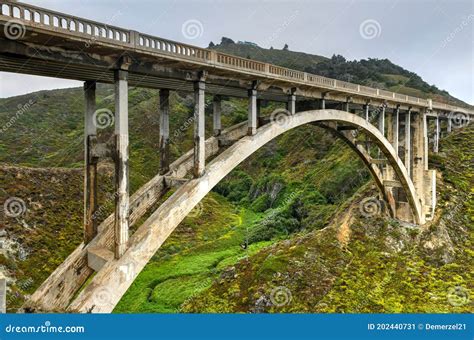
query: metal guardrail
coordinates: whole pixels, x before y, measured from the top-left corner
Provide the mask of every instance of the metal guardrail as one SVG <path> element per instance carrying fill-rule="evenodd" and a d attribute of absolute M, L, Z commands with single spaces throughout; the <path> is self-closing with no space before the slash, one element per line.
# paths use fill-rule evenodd
<path fill-rule="evenodd" d="M 249 71 L 260 75 L 308 85 L 314 85 L 328 89 L 336 89 L 349 94 L 359 94 L 363 96 L 379 98 L 386 100 L 391 99 L 397 102 L 412 104 L 425 107 L 430 107 L 428 100 L 410 96 L 333 79 L 244 58 L 177 42 L 89 20 L 22 3 L 0 1 L 0 15 L 13 20 L 21 20 L 22 24 L 58 32 L 68 33 L 75 36 L 82 37 L 95 42 L 102 42 L 116 44 L 138 50 L 155 52 L 192 61 L 198 61 L 239 71 Z M 453 111 L 461 110 L 468 111 L 457 107 L 442 103 L 433 102 L 431 107 Z"/>

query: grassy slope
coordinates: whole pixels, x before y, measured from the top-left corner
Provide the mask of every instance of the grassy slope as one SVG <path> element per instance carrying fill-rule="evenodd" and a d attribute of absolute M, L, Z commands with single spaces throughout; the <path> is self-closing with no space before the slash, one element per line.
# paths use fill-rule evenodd
<path fill-rule="evenodd" d="M 183 310 L 189 312 L 436 312 L 472 312 L 472 306 L 462 298 L 463 294 L 473 294 L 472 265 L 473 258 L 472 243 L 474 230 L 472 189 L 474 185 L 472 164 L 474 153 L 470 146 L 474 133 L 472 126 L 469 130 L 457 132 L 442 142 L 442 153 L 434 159 L 435 166 L 442 171 L 443 179 L 438 186 L 440 199 L 436 219 L 422 229 L 404 227 L 382 215 L 367 219 L 361 216 L 358 207 L 358 202 L 363 198 L 374 194 L 370 188 L 364 187 L 341 209 L 335 222 L 326 228 L 277 244 L 260 252 L 236 265 L 231 279 L 223 275 L 207 290 L 197 295 L 186 303 Z M 272 292 L 281 291 L 283 299 L 272 302 Z M 461 291 L 459 298 L 452 292 Z M 287 302 L 279 307 L 278 302 Z"/>
<path fill-rule="evenodd" d="M 334 144 L 332 138 L 316 127 L 304 127 L 288 133 L 265 147 L 246 161 L 220 184 L 216 191 L 226 193 L 226 188 L 231 188 L 226 199 L 215 192 L 210 193 L 203 202 L 201 215 L 187 218 L 164 244 L 137 278 L 116 308 L 114 312 L 176 312 L 194 296 L 204 291 L 221 276 L 232 275 L 232 268 L 237 262 L 252 256 L 258 251 L 283 239 L 291 239 L 295 232 L 303 234 L 326 225 L 338 208 L 353 192 L 359 185 L 367 180 L 367 174 L 345 145 L 339 142 Z M 278 219 L 271 220 L 273 215 L 296 206 L 301 213 L 292 213 L 300 218 L 296 230 L 281 231 L 276 229 L 268 238 L 261 238 L 269 229 L 261 230 L 262 222 L 268 219 L 274 224 L 278 223 Z M 279 184 L 283 185 L 272 206 L 264 209 L 258 203 Z M 252 183 L 240 190 L 243 173 Z M 362 169 L 361 176 L 353 178 L 358 169 Z M 335 169 L 340 172 L 335 178 L 332 174 Z M 313 200 L 316 192 L 319 200 Z M 269 177 L 273 180 L 261 182 Z M 252 196 L 260 190 L 256 198 Z M 242 245 L 248 244 L 246 250 Z M 240 191 L 242 196 L 236 196 Z"/>
<path fill-rule="evenodd" d="M 7 231 L 6 240 L 13 241 L 9 251 L 0 253 L 0 264 L 6 268 L 9 277 L 17 281 L 8 283 L 10 290 L 7 302 L 8 310 L 13 311 L 21 305 L 25 295 L 32 293 L 47 277 L 74 249 L 82 240 L 82 213 L 83 209 L 82 196 L 82 171 L 70 169 L 36 169 L 20 167 L 10 167 L 0 166 L 0 202 L 4 202 L 8 197 L 16 197 L 24 201 L 26 209 L 25 213 L 17 217 L 5 216 L 3 208 L 0 215 L 0 229 Z M 107 208 L 104 212 L 110 212 L 112 206 L 105 196 L 112 186 L 110 174 L 105 171 L 100 179 L 100 194 L 99 199 Z"/>

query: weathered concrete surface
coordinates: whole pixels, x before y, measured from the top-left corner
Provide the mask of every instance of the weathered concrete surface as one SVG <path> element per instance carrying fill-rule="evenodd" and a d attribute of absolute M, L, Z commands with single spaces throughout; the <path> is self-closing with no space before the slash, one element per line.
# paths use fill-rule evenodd
<path fill-rule="evenodd" d="M 123 70 L 115 70 L 115 127 L 116 153 L 114 158 L 115 164 L 115 176 L 114 180 L 115 184 L 115 230 L 114 235 L 115 245 L 114 249 L 116 258 L 121 257 L 126 250 L 128 244 L 129 234 L 129 155 L 128 100 L 128 72 Z"/>
<path fill-rule="evenodd" d="M 203 174 L 205 167 L 205 81 L 197 81 L 194 85 L 194 95 L 195 99 L 194 116 L 194 176 L 199 177 Z"/>
<path fill-rule="evenodd" d="M 283 122 L 274 122 L 261 127 L 256 135 L 244 137 L 216 157 L 207 167 L 202 177 L 191 180 L 182 186 L 151 215 L 139 228 L 131 238 L 129 248 L 121 258 L 108 262 L 94 277 L 89 284 L 70 305 L 68 309 L 73 312 L 86 312 L 107 313 L 111 312 L 138 274 L 167 238 L 185 217 L 204 197 L 217 183 L 248 157 L 268 142 L 290 129 L 313 122 L 340 122 L 356 125 L 363 129 L 377 144 L 392 166 L 399 180 L 406 192 L 412 211 L 417 223 L 424 223 L 420 203 L 414 187 L 402 162 L 396 157 L 394 149 L 377 128 L 358 116 L 346 112 L 334 110 L 315 110 L 297 113 Z M 134 268 L 125 272 L 123 268 Z"/>
<path fill-rule="evenodd" d="M 96 81 L 89 81 L 84 83 L 85 110 L 84 117 L 84 159 L 85 163 L 84 174 L 84 242 L 87 243 L 97 234 L 97 222 L 93 217 L 97 208 L 97 162 L 93 162 L 92 153 L 91 137 L 96 136 L 97 132 L 96 122 L 94 122 L 96 109 Z"/>
<path fill-rule="evenodd" d="M 159 143 L 160 165 L 160 174 L 166 174 L 169 170 L 169 156 L 170 158 L 169 149 L 170 140 L 169 137 L 169 120 L 170 108 L 169 99 L 170 91 L 167 89 L 162 89 L 159 93 L 160 100 L 159 107 Z"/>

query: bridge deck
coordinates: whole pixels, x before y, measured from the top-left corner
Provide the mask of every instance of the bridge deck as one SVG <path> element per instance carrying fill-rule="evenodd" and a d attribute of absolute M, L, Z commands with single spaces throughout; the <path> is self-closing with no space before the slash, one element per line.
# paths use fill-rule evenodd
<path fill-rule="evenodd" d="M 405 107 L 436 109 L 474 114 L 471 110 L 429 100 L 364 86 L 307 73 L 177 42 L 114 26 L 25 4 L 0 1 L 0 38 L 2 38 L 0 52 L 0 71 L 14 72 L 79 80 L 96 80 L 107 83 L 113 83 L 113 68 L 119 58 L 126 56 L 130 64 L 130 85 L 157 88 L 167 88 L 175 90 L 192 91 L 192 82 L 198 71 L 207 70 L 210 77 L 206 92 L 246 98 L 248 85 L 246 81 L 262 81 L 264 91 L 259 94 L 260 98 L 281 101 L 286 101 L 288 92 L 293 88 L 297 88 L 299 97 L 321 98 L 323 96 L 329 100 L 346 101 L 349 96 L 354 103 L 364 104 L 370 99 L 375 105 L 386 102 L 390 106 L 401 105 Z M 12 30 L 16 23 L 18 31 Z M 18 34 L 12 40 L 12 34 Z M 7 37 L 6 32 L 12 33 Z"/>

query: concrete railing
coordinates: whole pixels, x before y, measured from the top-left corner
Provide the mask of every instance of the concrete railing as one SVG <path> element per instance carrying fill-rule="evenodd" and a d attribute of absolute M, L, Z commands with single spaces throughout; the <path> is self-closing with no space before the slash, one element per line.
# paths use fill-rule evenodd
<path fill-rule="evenodd" d="M 347 94 L 358 94 L 365 97 L 389 100 L 400 103 L 414 104 L 418 106 L 429 107 L 428 100 L 342 81 L 328 78 L 270 64 L 227 54 L 212 50 L 185 44 L 93 21 L 69 15 L 22 3 L 10 2 L 3 0 L 0 4 L 0 17 L 6 21 L 14 19 L 21 20 L 25 26 L 38 27 L 42 29 L 71 34 L 73 36 L 83 37 L 96 43 L 102 42 L 116 44 L 140 51 L 148 51 L 196 62 L 206 63 L 212 66 L 217 66 L 237 71 L 251 72 L 264 77 L 279 79 L 294 83 L 320 87 L 326 89 L 335 89 Z M 433 102 L 432 107 L 445 110 L 468 112 L 468 110 L 442 103 Z M 474 110 L 469 112 L 474 115 Z"/>

